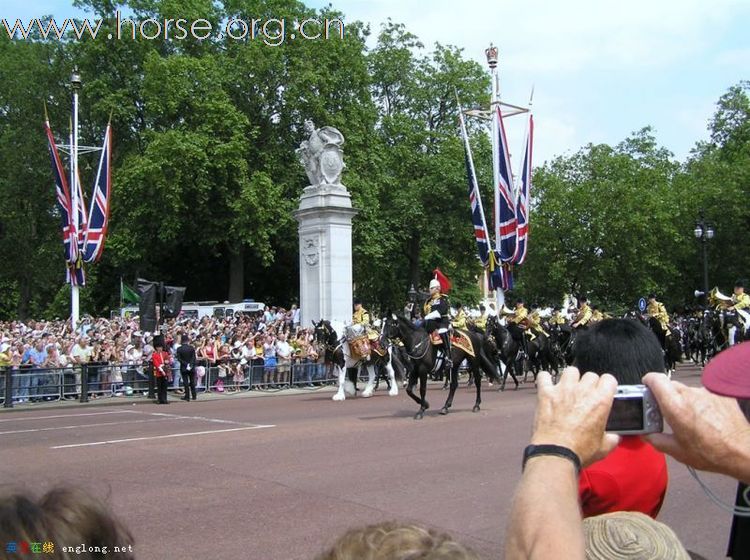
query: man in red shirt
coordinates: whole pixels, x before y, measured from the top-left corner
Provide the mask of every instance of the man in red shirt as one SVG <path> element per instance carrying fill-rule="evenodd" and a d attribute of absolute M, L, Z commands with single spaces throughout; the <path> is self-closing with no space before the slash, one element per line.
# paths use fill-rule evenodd
<path fill-rule="evenodd" d="M 655 518 L 661 507 L 667 490 L 668 474 L 665 456 L 637 436 L 623 436 L 618 447 L 603 459 L 582 470 L 579 479 L 579 496 L 584 517 L 619 511 L 638 511 Z M 631 385 L 642 384 L 641 379 L 647 372 L 664 371 L 663 353 L 658 341 L 652 332 L 639 322 L 627 319 L 609 319 L 597 323 L 579 336 L 576 344 L 574 364 L 581 372 L 610 373 L 617 379 L 619 385 Z"/>

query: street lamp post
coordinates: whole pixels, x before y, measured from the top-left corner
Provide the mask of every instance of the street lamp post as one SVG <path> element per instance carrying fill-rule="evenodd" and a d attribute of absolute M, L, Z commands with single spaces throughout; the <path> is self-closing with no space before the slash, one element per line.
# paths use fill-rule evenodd
<path fill-rule="evenodd" d="M 411 284 L 410 288 L 407 294 L 408 298 L 409 303 L 414 303 L 416 302 L 418 293 L 415 289 L 414 284 Z"/>
<path fill-rule="evenodd" d="M 703 266 L 703 290 L 706 298 L 708 298 L 709 289 L 708 274 L 707 242 L 713 238 L 715 232 L 712 225 L 706 222 L 703 210 L 701 210 L 699 220 L 697 221 L 693 232 L 696 238 L 701 242 Z"/>
<path fill-rule="evenodd" d="M 71 209 L 73 226 L 77 236 L 74 242 L 80 246 L 80 237 L 78 231 L 80 226 L 78 209 L 79 205 L 78 173 L 78 122 L 79 94 L 82 84 L 81 77 L 77 67 L 75 67 L 72 72 L 70 81 L 73 95 L 73 104 L 72 127 L 70 142 L 70 153 L 71 163 L 70 168 L 71 178 L 70 182 L 72 194 L 72 207 Z M 71 319 L 73 332 L 75 333 L 78 327 L 79 317 L 79 292 L 80 288 L 75 281 L 71 278 Z M 75 270 L 71 269 L 70 275 L 76 274 Z"/>

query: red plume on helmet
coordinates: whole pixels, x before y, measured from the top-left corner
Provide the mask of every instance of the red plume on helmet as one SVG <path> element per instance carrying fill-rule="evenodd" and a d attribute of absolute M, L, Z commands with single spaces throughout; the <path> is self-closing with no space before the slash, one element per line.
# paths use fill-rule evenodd
<path fill-rule="evenodd" d="M 433 271 L 434 279 L 438 280 L 440 284 L 441 288 L 441 293 L 448 294 L 451 288 L 452 288 L 452 284 L 448 277 L 441 272 L 439 268 L 437 268 Z"/>

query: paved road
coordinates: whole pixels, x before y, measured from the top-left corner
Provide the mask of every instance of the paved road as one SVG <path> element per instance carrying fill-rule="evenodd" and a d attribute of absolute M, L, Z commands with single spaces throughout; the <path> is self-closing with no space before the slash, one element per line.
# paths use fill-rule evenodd
<path fill-rule="evenodd" d="M 472 414 L 473 394 L 460 388 L 451 414 L 445 417 L 436 414 L 446 394 L 436 384 L 427 392 L 432 408 L 423 421 L 411 420 L 416 406 L 405 394 L 389 398 L 382 390 L 372 398 L 333 403 L 327 391 L 257 398 L 229 396 L 189 403 L 177 401 L 165 407 L 146 403 L 100 406 L 97 402 L 80 408 L 37 406 L 0 415 L 0 479 L 36 491 L 60 482 L 81 485 L 108 499 L 134 532 L 138 559 L 167 559 L 243 558 L 255 560 L 300 560 L 310 558 L 350 526 L 390 519 L 410 520 L 446 530 L 488 558 L 500 558 L 511 497 L 520 475 L 520 457 L 530 432 L 536 390 L 528 384 L 518 391 L 485 391 L 482 412 Z M 682 465 L 670 463 L 670 487 L 660 519 L 673 527 L 687 547 L 711 559 L 722 558 L 731 517 L 710 503 Z M 733 499 L 734 483 L 723 477 L 705 474 L 705 479 L 726 502 Z M 680 369 L 677 376 L 694 386 L 700 383 L 697 369 Z"/>

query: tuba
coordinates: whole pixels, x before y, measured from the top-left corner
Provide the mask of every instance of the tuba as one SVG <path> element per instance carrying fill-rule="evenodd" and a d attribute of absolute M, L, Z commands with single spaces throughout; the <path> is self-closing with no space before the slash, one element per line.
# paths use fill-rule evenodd
<path fill-rule="evenodd" d="M 708 301 L 711 306 L 718 307 L 725 307 L 732 304 L 732 298 L 723 294 L 719 291 L 718 287 L 714 287 L 708 294 Z"/>

